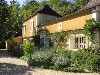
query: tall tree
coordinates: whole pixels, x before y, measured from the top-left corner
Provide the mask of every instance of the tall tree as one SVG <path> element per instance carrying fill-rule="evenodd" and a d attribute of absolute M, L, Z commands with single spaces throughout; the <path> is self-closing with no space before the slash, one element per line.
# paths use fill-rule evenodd
<path fill-rule="evenodd" d="M 11 22 L 10 23 L 12 27 L 12 33 L 13 37 L 20 36 L 22 32 L 21 28 L 22 29 L 23 18 L 20 12 L 20 10 L 19 3 L 15 0 L 11 1 L 10 0 L 10 4 L 9 7 L 11 15 L 10 16 L 10 20 Z"/>
<path fill-rule="evenodd" d="M 11 30 L 10 22 L 9 17 L 10 19 L 10 14 L 7 2 L 4 0 L 0 0 L 0 42 L 4 41 L 10 37 L 11 37 L 11 33 L 10 28 Z"/>
<path fill-rule="evenodd" d="M 33 12 L 34 13 L 38 8 L 39 4 L 40 3 L 35 0 L 26 0 L 25 4 L 22 6 L 21 11 L 22 15 L 23 15 L 25 20 L 31 16 Z"/>
<path fill-rule="evenodd" d="M 23 23 L 22 18 L 19 13 L 19 6 L 17 2 L 15 0 L 11 1 L 11 5 L 8 5 L 6 1 L 4 0 L 0 0 L 0 42 L 3 42 L 8 39 L 16 36 L 21 35 L 21 31 L 22 21 Z"/>

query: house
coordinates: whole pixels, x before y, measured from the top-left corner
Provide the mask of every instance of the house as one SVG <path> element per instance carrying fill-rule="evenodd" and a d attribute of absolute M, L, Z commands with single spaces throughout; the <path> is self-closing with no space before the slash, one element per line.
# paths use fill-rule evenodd
<path fill-rule="evenodd" d="M 43 9 L 39 10 L 35 13 L 28 19 L 24 22 L 22 31 L 23 43 L 24 44 L 28 42 L 28 40 L 31 40 L 34 36 L 39 35 L 39 39 L 42 46 L 45 47 L 49 48 L 50 46 L 51 39 L 51 35 L 56 32 L 69 31 L 83 30 L 84 24 L 85 26 L 86 20 L 88 20 L 93 18 L 97 21 L 100 21 L 100 0 L 90 0 L 84 7 L 75 12 L 68 15 L 62 17 L 62 16 L 58 14 L 47 5 L 45 5 Z M 70 35 L 68 40 L 66 42 L 67 48 L 72 50 L 76 50 L 82 48 L 88 48 L 88 47 L 91 43 L 88 39 L 88 37 L 81 33 L 77 33 L 79 34 L 72 34 Z M 100 41 L 100 33 L 98 32 L 96 32 L 95 37 L 96 40 L 99 41 Z"/>

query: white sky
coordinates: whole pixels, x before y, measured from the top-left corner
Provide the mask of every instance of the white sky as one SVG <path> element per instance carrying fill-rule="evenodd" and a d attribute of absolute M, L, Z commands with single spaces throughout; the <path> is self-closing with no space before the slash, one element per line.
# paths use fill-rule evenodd
<path fill-rule="evenodd" d="M 20 4 L 22 7 L 22 4 L 27 0 L 17 0 Z M 9 4 L 10 2 L 11 1 L 13 0 L 6 0 Z M 42 0 L 36 0 L 39 1 L 44 1 Z M 70 1 L 74 1 L 72 0 L 67 0 Z"/>
<path fill-rule="evenodd" d="M 21 5 L 27 0 L 17 0 L 20 4 Z M 10 2 L 11 1 L 13 0 L 6 0 L 9 4 Z M 36 1 L 40 1 L 42 0 L 38 0 Z"/>

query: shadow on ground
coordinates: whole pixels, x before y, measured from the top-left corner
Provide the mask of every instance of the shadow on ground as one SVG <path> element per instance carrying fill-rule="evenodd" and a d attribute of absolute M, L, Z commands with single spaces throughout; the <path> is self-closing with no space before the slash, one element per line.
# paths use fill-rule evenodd
<path fill-rule="evenodd" d="M 32 71 L 32 68 L 26 67 L 28 66 L 18 65 L 6 63 L 0 63 L 0 75 L 30 75 L 32 74 L 28 71 Z"/>
<path fill-rule="evenodd" d="M 13 56 L 11 56 L 9 52 L 6 50 L 0 50 L 0 58 L 6 57 L 9 58 L 7 57 L 12 57 L 13 58 Z"/>

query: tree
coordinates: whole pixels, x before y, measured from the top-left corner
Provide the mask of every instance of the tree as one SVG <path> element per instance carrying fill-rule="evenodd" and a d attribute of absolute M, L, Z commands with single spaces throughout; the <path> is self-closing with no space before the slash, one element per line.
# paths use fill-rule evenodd
<path fill-rule="evenodd" d="M 26 0 L 25 4 L 22 6 L 21 10 L 20 10 L 22 15 L 24 16 L 24 20 L 25 20 L 31 16 L 33 12 L 34 13 L 38 8 L 39 4 L 40 3 L 35 0 Z"/>
<path fill-rule="evenodd" d="M 41 2 L 40 1 L 40 5 L 39 3 L 40 7 L 45 5 L 46 4 L 47 4 L 54 10 L 58 13 L 63 16 L 64 15 L 65 15 L 69 4 L 70 4 L 72 3 L 66 0 L 45 0 Z"/>
<path fill-rule="evenodd" d="M 6 40 L 7 39 L 12 36 L 11 34 L 11 30 L 10 32 L 11 29 L 10 20 L 9 21 L 10 15 L 10 14 L 7 2 L 4 0 L 0 0 L 0 42 L 2 42 Z"/>
<path fill-rule="evenodd" d="M 13 37 L 20 36 L 22 32 L 22 28 L 23 18 L 20 12 L 20 10 L 19 3 L 15 0 L 11 1 L 10 0 L 10 4 L 9 7 L 11 15 L 10 16 L 10 22 L 11 20 L 10 24 L 12 25 L 12 33 Z"/>
<path fill-rule="evenodd" d="M 11 1 L 11 5 L 8 5 L 6 1 L 4 0 L 0 0 L 0 29 L 1 27 L 0 32 L 0 42 L 3 42 L 8 39 L 13 37 L 21 35 L 21 31 L 22 23 L 22 21 L 23 23 L 22 18 L 19 13 L 19 6 L 17 2 L 15 0 Z"/>

